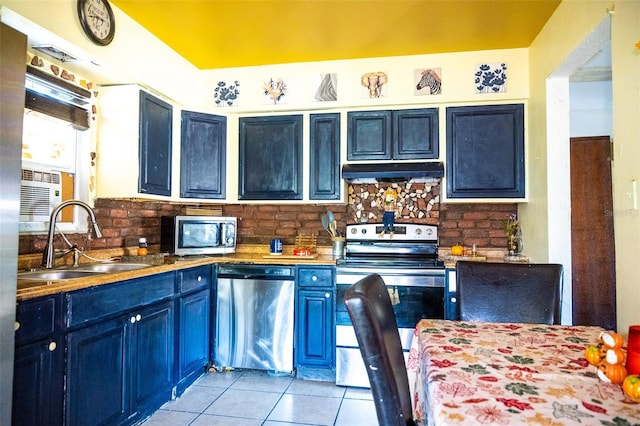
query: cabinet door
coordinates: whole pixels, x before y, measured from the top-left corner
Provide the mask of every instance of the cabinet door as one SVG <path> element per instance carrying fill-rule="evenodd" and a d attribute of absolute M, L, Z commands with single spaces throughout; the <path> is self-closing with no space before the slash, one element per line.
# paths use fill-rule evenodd
<path fill-rule="evenodd" d="M 257 117 L 239 118 L 239 187 L 238 199 L 243 200 L 302 200 L 302 115 L 293 115 L 289 116 Z"/>
<path fill-rule="evenodd" d="M 389 160 L 392 158 L 391 143 L 392 134 L 391 127 L 391 111 L 357 111 L 348 113 L 347 156 L 347 160 Z"/>
<path fill-rule="evenodd" d="M 132 377 L 132 403 L 135 410 L 140 411 L 147 407 L 157 408 L 164 402 L 170 400 L 173 381 L 173 364 L 174 342 L 173 338 L 174 316 L 173 302 L 166 302 L 143 310 L 130 317 L 130 323 L 135 317 L 135 324 L 131 347 L 132 363 L 131 373 Z"/>
<path fill-rule="evenodd" d="M 165 102 L 141 90 L 140 95 L 139 152 L 139 193 L 171 196 L 171 162 L 172 140 L 172 106 Z"/>
<path fill-rule="evenodd" d="M 62 424 L 63 390 L 63 375 L 64 347 L 54 340 L 44 340 L 28 345 L 17 347 L 15 352 L 14 367 L 12 422 L 12 426 L 53 425 Z"/>
<path fill-rule="evenodd" d="M 309 198 L 312 200 L 336 200 L 340 198 L 340 113 L 333 114 L 310 114 L 310 155 Z"/>
<path fill-rule="evenodd" d="M 324 290 L 299 290 L 298 295 L 299 311 L 298 334 L 298 364 L 308 366 L 320 366 L 331 367 L 333 362 L 333 351 L 334 347 L 333 336 L 333 309 L 334 297 L 331 289 Z"/>
<path fill-rule="evenodd" d="M 182 393 L 195 379 L 205 372 L 209 362 L 210 322 L 210 288 L 179 298 L 179 330 L 178 373 L 178 396 Z"/>
<path fill-rule="evenodd" d="M 452 198 L 521 198 L 525 196 L 524 151 L 524 104 L 509 104 L 505 105 L 455 107 L 447 108 L 447 197 Z"/>
<path fill-rule="evenodd" d="M 66 424 L 71 425 L 85 425 L 90 426 L 112 424 L 117 424 L 125 418 L 130 408 L 126 398 L 128 387 L 126 369 L 129 354 L 128 345 L 131 328 L 128 324 L 128 318 L 120 318 L 69 333 L 67 345 L 66 416 Z"/>
<path fill-rule="evenodd" d="M 182 111 L 181 136 L 180 197 L 188 198 L 224 199 L 226 195 L 226 117 L 186 111 Z"/>
<path fill-rule="evenodd" d="M 434 159 L 439 157 L 439 141 L 438 108 L 431 108 L 429 109 L 418 109 L 393 111 L 393 158 L 401 160 L 410 159 Z"/>

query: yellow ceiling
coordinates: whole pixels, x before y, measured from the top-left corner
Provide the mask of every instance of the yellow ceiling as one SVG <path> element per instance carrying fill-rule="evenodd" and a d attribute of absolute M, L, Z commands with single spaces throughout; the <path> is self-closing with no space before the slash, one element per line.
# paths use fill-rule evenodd
<path fill-rule="evenodd" d="M 562 0 L 244 0 L 110 0 L 114 4 L 199 69 L 210 69 L 357 58 L 364 58 L 528 47 Z"/>

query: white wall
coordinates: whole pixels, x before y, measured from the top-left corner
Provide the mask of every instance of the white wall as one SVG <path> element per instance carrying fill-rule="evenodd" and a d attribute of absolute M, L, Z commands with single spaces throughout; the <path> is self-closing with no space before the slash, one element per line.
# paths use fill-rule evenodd
<path fill-rule="evenodd" d="M 530 96 L 529 101 L 530 139 L 535 141 L 529 160 L 530 196 L 531 202 L 521 209 L 523 223 L 538 225 L 525 235 L 530 250 L 538 257 L 567 264 L 566 252 L 570 250 L 570 241 L 567 237 L 567 214 L 557 207 L 567 205 L 567 192 L 555 188 L 560 185 L 555 181 L 569 165 L 564 153 L 568 150 L 569 128 L 569 106 L 563 104 L 569 100 L 569 83 L 561 81 L 568 58 L 580 55 L 576 51 L 582 44 L 611 15 L 612 98 L 614 149 L 613 175 L 614 197 L 614 220 L 616 244 L 616 268 L 618 331 L 626 333 L 629 325 L 640 323 L 640 312 L 637 308 L 640 292 L 637 264 L 640 257 L 640 216 L 637 210 L 628 210 L 624 191 L 629 188 L 629 182 L 640 179 L 640 54 L 640 50 L 634 46 L 640 39 L 640 1 L 615 1 L 615 12 L 609 15 L 613 2 L 564 0 L 558 7 L 530 48 Z"/>
<path fill-rule="evenodd" d="M 594 82 L 573 82 L 569 84 L 570 107 L 570 136 L 573 137 L 613 135 L 612 86 L 612 81 L 596 81 Z"/>

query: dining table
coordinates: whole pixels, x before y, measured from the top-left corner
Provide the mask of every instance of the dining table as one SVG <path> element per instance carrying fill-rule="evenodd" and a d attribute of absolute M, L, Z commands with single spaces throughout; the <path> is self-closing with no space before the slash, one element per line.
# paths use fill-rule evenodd
<path fill-rule="evenodd" d="M 627 399 L 620 386 L 604 382 L 597 377 L 596 367 L 589 365 L 584 356 L 586 347 L 597 344 L 604 329 L 594 326 L 545 325 L 539 324 L 474 322 L 429 319 L 419 321 L 415 329 L 407 363 L 407 368 L 415 422 L 420 425 L 511 425 L 522 424 L 545 425 L 603 425 L 607 426 L 640 425 L 640 404 Z"/>

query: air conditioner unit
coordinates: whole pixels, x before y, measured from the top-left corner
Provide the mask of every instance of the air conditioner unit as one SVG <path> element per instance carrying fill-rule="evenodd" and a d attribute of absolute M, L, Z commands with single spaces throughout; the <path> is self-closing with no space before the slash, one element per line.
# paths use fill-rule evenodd
<path fill-rule="evenodd" d="M 49 221 L 51 213 L 56 206 L 61 203 L 62 193 L 61 173 L 57 171 L 29 169 L 22 169 L 22 173 L 20 193 L 20 222 L 45 222 Z"/>

